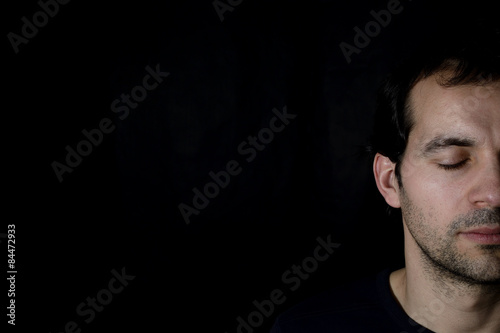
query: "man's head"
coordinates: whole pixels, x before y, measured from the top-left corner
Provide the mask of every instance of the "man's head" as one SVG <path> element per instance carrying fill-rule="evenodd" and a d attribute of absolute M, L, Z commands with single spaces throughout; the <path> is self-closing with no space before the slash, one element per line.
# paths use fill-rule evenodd
<path fill-rule="evenodd" d="M 401 208 L 404 224 L 407 258 L 418 256 L 442 273 L 472 284 L 500 283 L 500 30 L 486 26 L 444 39 L 418 54 L 396 70 L 384 83 L 380 91 L 372 148 L 375 154 L 373 168 L 378 189 L 392 208 Z"/>

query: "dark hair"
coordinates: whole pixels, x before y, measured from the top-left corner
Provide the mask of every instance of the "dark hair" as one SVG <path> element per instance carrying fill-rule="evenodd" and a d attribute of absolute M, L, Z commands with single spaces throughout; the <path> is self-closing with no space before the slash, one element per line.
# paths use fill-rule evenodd
<path fill-rule="evenodd" d="M 414 124 L 412 116 L 412 108 L 409 97 L 411 91 L 417 82 L 435 74 L 440 74 L 438 83 L 444 86 L 455 86 L 469 84 L 481 85 L 500 80 L 500 30 L 497 24 L 493 24 L 486 21 L 478 21 L 473 26 L 461 27 L 464 29 L 445 29 L 432 40 L 427 42 L 403 62 L 387 77 L 383 81 L 378 91 L 377 102 L 374 121 L 374 130 L 368 150 L 373 158 L 377 152 L 387 157 L 396 164 L 396 177 L 401 188 L 400 163 L 404 155 L 408 138 Z"/>

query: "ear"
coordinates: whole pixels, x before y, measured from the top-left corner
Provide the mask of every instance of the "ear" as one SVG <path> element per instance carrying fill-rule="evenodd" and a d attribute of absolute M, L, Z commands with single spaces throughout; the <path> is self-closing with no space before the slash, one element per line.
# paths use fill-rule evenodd
<path fill-rule="evenodd" d="M 374 175 L 377 187 L 379 191 L 382 195 L 387 203 L 394 208 L 401 208 L 399 197 L 399 189 L 396 176 L 395 171 L 396 164 L 394 163 L 387 157 L 378 153 L 377 153 L 374 159 L 373 168 Z"/>

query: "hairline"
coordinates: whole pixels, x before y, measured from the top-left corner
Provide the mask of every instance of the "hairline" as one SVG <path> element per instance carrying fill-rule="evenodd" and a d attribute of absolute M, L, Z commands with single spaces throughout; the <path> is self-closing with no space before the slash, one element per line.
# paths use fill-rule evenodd
<path fill-rule="evenodd" d="M 494 77 L 490 72 L 487 78 L 483 78 L 485 73 L 480 72 L 475 75 L 470 74 L 458 81 L 456 79 L 460 74 L 454 58 L 444 60 L 442 64 L 433 71 L 426 73 L 424 69 L 411 81 L 405 99 L 403 111 L 404 118 L 408 125 L 408 131 L 406 135 L 405 145 L 403 150 L 397 157 L 395 164 L 395 172 L 399 187 L 403 189 L 403 184 L 400 170 L 406 151 L 410 135 L 415 125 L 415 107 L 413 97 L 415 88 L 421 81 L 432 78 L 434 77 L 437 84 L 442 87 L 448 88 L 466 86 L 486 86 L 500 82 L 500 76 Z"/>

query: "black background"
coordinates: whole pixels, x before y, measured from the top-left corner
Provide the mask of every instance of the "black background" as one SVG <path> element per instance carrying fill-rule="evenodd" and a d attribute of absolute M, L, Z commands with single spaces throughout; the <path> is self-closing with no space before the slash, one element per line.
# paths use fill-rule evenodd
<path fill-rule="evenodd" d="M 342 41 L 353 45 L 356 25 L 362 29 L 373 19 L 369 11 L 386 9 L 389 1 L 243 1 L 220 18 L 211 1 L 96 3 L 70 1 L 15 54 L 8 38 L 4 38 L 5 69 L 4 134 L 5 223 L 16 223 L 17 300 L 16 329 L 60 333 L 68 321 L 75 321 L 83 332 L 126 331 L 237 332 L 237 316 L 246 318 L 255 308 L 252 302 L 266 300 L 274 288 L 284 290 L 286 298 L 254 331 L 267 333 L 276 315 L 309 296 L 351 280 L 391 267 L 403 266 L 402 228 L 397 218 L 387 217 L 385 204 L 374 185 L 370 160 L 361 153 L 369 138 L 377 85 L 395 65 L 440 27 L 467 22 L 492 9 L 476 1 L 473 7 L 454 2 L 401 1 L 402 9 L 348 64 L 339 46 Z M 231 159 L 240 162 L 242 171 L 187 224 L 177 208 L 181 202 L 192 206 L 193 188 L 203 189 L 211 172 L 219 172 Z M 84 137 L 80 131 L 96 128 L 102 118 L 111 118 L 116 128 L 59 183 L 51 164 L 55 161 L 64 163 L 67 145 L 75 148 Z M 118 119 L 110 107 L 112 101 L 142 82 L 146 66 L 155 67 L 171 74 L 125 119 Z M 342 245 L 292 292 L 281 274 L 313 254 L 317 237 L 328 238 Z M 136 277 L 88 324 L 74 309 L 108 285 L 112 268 Z M 297 116 L 250 163 L 238 151 L 238 145 L 268 126 L 274 108 Z M 10 32 L 20 33 L 23 15 L 29 18 L 41 8 L 34 0 L 4 9 L 4 37 Z"/>

